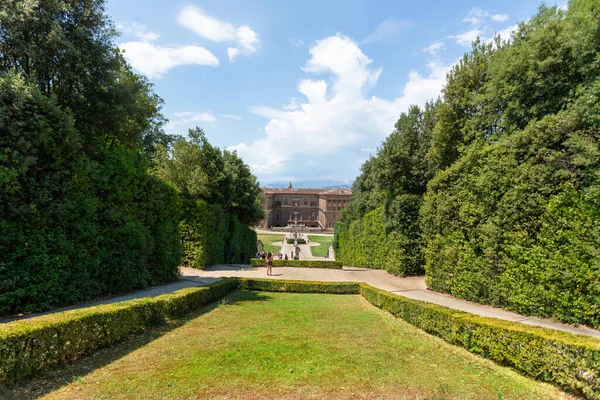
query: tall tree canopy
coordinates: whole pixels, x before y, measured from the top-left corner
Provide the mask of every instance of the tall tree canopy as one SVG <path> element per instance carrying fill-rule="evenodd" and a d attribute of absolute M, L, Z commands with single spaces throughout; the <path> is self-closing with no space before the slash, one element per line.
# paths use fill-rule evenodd
<path fill-rule="evenodd" d="M 424 256 L 411 258 L 422 264 L 409 270 L 418 272 L 424 265 L 429 287 L 458 297 L 508 308 L 519 312 L 600 327 L 600 258 L 595 246 L 600 238 L 593 222 L 599 214 L 598 181 L 600 174 L 600 3 L 594 0 L 571 0 L 567 9 L 542 6 L 534 17 L 520 24 L 509 40 L 495 38 L 491 43 L 475 42 L 472 49 L 450 71 L 440 100 L 427 118 L 427 111 L 411 111 L 401 116 L 394 131 L 375 156 L 365 163 L 354 187 L 355 195 L 336 230 L 338 253 L 344 261 L 360 264 L 373 257 L 377 266 L 405 274 L 409 259 L 405 250 L 395 256 L 402 265 L 393 268 L 376 255 L 405 248 L 395 242 L 395 236 L 411 238 Z M 422 145 L 415 145 L 413 129 L 422 130 Z M 377 233 L 377 221 L 384 221 L 385 234 Z"/>

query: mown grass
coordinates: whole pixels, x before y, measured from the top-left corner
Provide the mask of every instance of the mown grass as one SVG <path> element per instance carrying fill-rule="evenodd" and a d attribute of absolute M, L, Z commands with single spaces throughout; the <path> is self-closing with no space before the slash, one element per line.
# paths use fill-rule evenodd
<path fill-rule="evenodd" d="M 333 238 L 332 236 L 317 236 L 309 235 L 308 238 L 311 243 L 319 243 L 321 246 L 310 246 L 311 253 L 313 257 L 326 257 L 328 248 Z"/>
<path fill-rule="evenodd" d="M 281 234 L 257 234 L 257 239 L 263 243 L 264 249 L 267 252 L 274 250 L 275 254 L 281 251 L 282 246 L 272 244 L 275 242 L 282 242 L 285 236 Z"/>
<path fill-rule="evenodd" d="M 313 398 L 476 399 L 566 399 L 570 397 L 549 385 L 536 382 L 429 335 L 375 308 L 360 296 L 346 295 L 299 294 L 238 291 L 222 300 L 219 304 L 172 330 L 140 343 L 140 348 L 132 349 L 129 342 L 109 350 L 117 353 L 91 372 L 79 375 L 69 383 L 43 397 L 49 399 L 201 399 L 205 398 L 230 399 L 244 398 L 289 399 Z"/>

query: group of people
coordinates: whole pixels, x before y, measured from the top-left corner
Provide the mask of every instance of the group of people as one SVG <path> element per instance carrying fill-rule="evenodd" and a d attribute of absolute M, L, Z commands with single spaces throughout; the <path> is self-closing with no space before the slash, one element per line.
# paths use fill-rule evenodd
<path fill-rule="evenodd" d="M 262 259 L 266 259 L 270 256 L 273 260 L 275 256 L 274 254 L 274 250 L 269 251 L 271 252 L 259 252 L 256 254 L 256 258 Z M 293 259 L 293 252 L 291 252 L 289 257 L 289 259 L 287 254 L 284 254 L 278 251 L 277 256 L 279 260 L 286 259 L 284 260 Z"/>

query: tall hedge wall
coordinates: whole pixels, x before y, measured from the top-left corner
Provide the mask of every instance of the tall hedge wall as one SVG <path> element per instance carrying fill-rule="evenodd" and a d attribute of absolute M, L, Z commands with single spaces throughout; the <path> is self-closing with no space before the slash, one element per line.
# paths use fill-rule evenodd
<path fill-rule="evenodd" d="M 173 187 L 146 173 L 147 163 L 139 154 L 117 144 L 109 151 L 98 151 L 93 159 L 82 152 L 82 136 L 74 129 L 72 119 L 58 107 L 54 99 L 43 96 L 38 89 L 28 85 L 17 76 L 0 76 L 0 194 L 0 314 L 45 310 L 49 308 L 168 282 L 175 279 L 180 258 L 179 197 Z"/>
<path fill-rule="evenodd" d="M 405 234 L 406 230 L 411 230 L 409 225 L 405 225 L 403 230 L 398 230 L 387 232 L 385 227 L 384 208 L 382 205 L 358 220 L 349 223 L 340 223 L 336 224 L 334 247 L 336 251 L 336 259 L 346 265 L 364 268 L 383 269 L 393 274 L 401 276 L 416 275 L 423 272 L 423 263 L 419 243 L 420 237 L 416 235 Z M 419 213 L 418 208 L 414 211 Z"/>
<path fill-rule="evenodd" d="M 600 183 L 594 171 L 600 167 L 599 138 L 578 130 L 583 124 L 579 110 L 568 110 L 532 123 L 521 132 L 493 143 L 475 147 L 449 168 L 431 181 L 423 209 L 423 225 L 427 240 L 426 254 L 427 283 L 430 288 L 462 298 L 566 322 L 600 327 L 600 254 L 596 249 L 600 233 L 595 223 L 599 214 L 599 197 Z"/>
<path fill-rule="evenodd" d="M 207 266 L 231 262 L 231 251 L 235 263 L 249 263 L 256 250 L 257 237 L 255 232 L 247 226 L 240 223 L 236 217 L 226 213 L 220 205 L 210 204 L 203 200 L 186 200 L 183 207 L 181 227 L 183 242 L 183 264 L 195 268 L 203 268 Z M 242 261 L 242 252 L 245 257 Z"/>

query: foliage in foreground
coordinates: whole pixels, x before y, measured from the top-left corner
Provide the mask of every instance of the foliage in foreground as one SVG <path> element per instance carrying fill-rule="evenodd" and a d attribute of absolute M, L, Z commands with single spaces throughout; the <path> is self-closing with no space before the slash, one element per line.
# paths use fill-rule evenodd
<path fill-rule="evenodd" d="M 571 0 L 567 10 L 542 6 L 536 16 L 520 24 L 508 42 L 497 39 L 490 43 L 475 42 L 472 50 L 449 72 L 441 99 L 422 110 L 415 108 L 400 116 L 394 132 L 384 143 L 376 156 L 366 162 L 354 186 L 352 200 L 335 232 L 336 257 L 348 265 L 382 268 L 401 276 L 426 271 L 428 287 L 462 298 L 566 322 L 600 327 L 600 255 L 596 249 L 600 234 L 595 224 L 599 214 L 600 132 L 600 3 L 592 0 Z"/>
<path fill-rule="evenodd" d="M 509 366 L 524 374 L 539 380 L 552 383 L 590 399 L 600 399 L 600 388 L 597 383 L 600 376 L 600 343 L 598 339 L 505 321 L 482 317 L 436 305 L 406 298 L 361 283 L 345 282 L 324 282 L 234 278 L 224 280 L 205 287 L 183 289 L 172 294 L 64 312 L 2 325 L 0 331 L 0 379 L 6 382 L 20 379 L 34 372 L 66 362 L 104 346 L 124 340 L 128 334 L 142 330 L 149 326 L 163 323 L 165 319 L 185 314 L 238 289 L 258 291 L 305 293 L 360 294 L 372 304 L 435 336 L 503 365 Z M 337 328 L 333 325 L 324 335 Z"/>
<path fill-rule="evenodd" d="M 335 400 L 351 398 L 395 398 L 425 399 L 460 398 L 528 400 L 572 399 L 552 385 L 541 384 L 442 341 L 386 313 L 376 309 L 361 297 L 326 294 L 313 294 L 237 291 L 219 301 L 161 327 L 152 328 L 147 332 L 77 363 L 16 387 L 11 392 L 16 400 L 43 396 L 53 400 L 77 398 L 112 399 L 143 399 L 158 397 L 163 399 L 240 397 L 268 399 L 293 398 L 325 398 Z"/>

